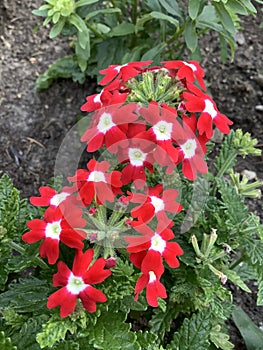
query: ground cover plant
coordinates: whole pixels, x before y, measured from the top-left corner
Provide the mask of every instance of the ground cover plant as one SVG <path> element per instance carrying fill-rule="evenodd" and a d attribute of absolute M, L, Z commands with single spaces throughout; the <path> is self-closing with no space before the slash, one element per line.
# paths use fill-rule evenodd
<path fill-rule="evenodd" d="M 3 292 L 0 296 L 1 308 L 1 343 L 7 348 L 94 349 L 105 349 L 110 346 L 114 349 L 232 349 L 225 324 L 233 310 L 232 295 L 226 285 L 228 279 L 249 293 L 245 280 L 255 279 L 259 282 L 258 305 L 262 305 L 262 227 L 257 216 L 249 211 L 244 202 L 244 197 L 257 198 L 260 182 L 251 182 L 233 171 L 239 156 L 261 154 L 250 135 L 239 130 L 230 131 L 232 122 L 219 111 L 214 101 L 206 91 L 203 70 L 196 61 L 166 61 L 160 66 L 153 66 L 150 61 L 133 62 L 120 66 L 112 65 L 101 72 L 104 76 L 100 83 L 103 87 L 100 93 L 90 96 L 80 109 L 92 113 L 80 123 L 81 140 L 94 155 L 85 169 L 78 169 L 75 174 L 69 174 L 69 184 L 63 186 L 57 179 L 53 184 L 40 188 L 40 196 L 31 198 L 31 204 L 20 198 L 7 175 L 1 179 L 1 281 Z M 215 143 L 212 138 L 214 127 L 226 135 L 218 154 L 212 153 Z M 251 346 L 260 349 L 262 339 L 259 333 Z"/>
<path fill-rule="evenodd" d="M 44 17 L 43 26 L 50 25 L 50 38 L 54 38 L 59 35 L 68 37 L 73 50 L 72 54 L 61 58 L 51 65 L 45 73 L 38 78 L 37 85 L 38 90 L 48 88 L 56 78 L 71 78 L 75 81 L 83 83 L 87 76 L 101 78 L 98 71 L 112 64 L 124 64 L 131 61 L 142 61 L 152 59 L 158 64 L 161 60 L 180 59 L 185 55 L 191 59 L 201 60 L 200 42 L 205 34 L 214 32 L 218 35 L 222 62 L 226 62 L 230 50 L 233 59 L 236 43 L 236 34 L 241 28 L 241 16 L 255 15 L 257 11 L 251 0 L 195 0 L 183 1 L 169 0 L 139 1 L 135 0 L 115 1 L 85 0 L 45 0 L 40 8 L 33 11 L 36 16 Z M 262 4 L 261 0 L 256 1 Z"/>

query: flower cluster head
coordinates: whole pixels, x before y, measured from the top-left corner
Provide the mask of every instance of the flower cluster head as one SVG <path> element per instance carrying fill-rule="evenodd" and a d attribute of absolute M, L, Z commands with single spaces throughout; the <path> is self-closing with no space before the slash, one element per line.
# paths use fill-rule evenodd
<path fill-rule="evenodd" d="M 28 224 L 29 231 L 24 234 L 22 238 L 27 244 L 41 241 L 40 256 L 47 259 L 49 264 L 57 264 L 58 270 L 53 279 L 54 286 L 63 287 L 49 297 L 47 307 L 52 308 L 59 306 L 61 318 L 73 313 L 78 297 L 88 312 L 95 312 L 97 302 L 106 302 L 106 296 L 92 285 L 102 283 L 111 274 L 111 269 L 115 268 L 122 253 L 114 245 L 120 237 L 120 233 L 129 230 L 129 234 L 125 234 L 124 241 L 131 262 L 141 273 L 135 286 L 135 301 L 139 298 L 140 293 L 145 289 L 148 304 L 154 307 L 158 306 L 158 298 L 167 298 L 164 276 L 165 268 L 179 268 L 179 258 L 184 252 L 176 240 L 176 229 L 173 218 L 184 209 L 180 201 L 180 191 L 170 183 L 162 183 L 163 176 L 172 178 L 180 173 L 185 181 L 194 181 L 199 174 L 207 174 L 208 168 L 205 160 L 207 143 L 213 135 L 214 127 L 226 134 L 230 132 L 229 126 L 233 123 L 224 114 L 220 113 L 214 101 L 207 93 L 204 78 L 204 72 L 197 61 L 172 61 L 164 62 L 159 66 L 151 66 L 151 61 L 125 63 L 124 65 L 111 65 L 99 72 L 104 76 L 99 84 L 103 87 L 100 93 L 88 96 L 81 108 L 82 112 L 89 112 L 89 125 L 82 134 L 81 141 L 87 145 L 87 151 L 95 156 L 87 164 L 86 169 L 76 169 L 75 174 L 68 177 L 72 185 L 64 188 L 59 192 L 48 186 L 40 187 L 40 197 L 31 197 L 31 204 L 45 207 L 43 218 L 31 220 Z M 61 260 L 60 249 L 62 245 L 76 251 L 72 269 L 67 268 L 69 264 Z M 105 249 L 101 254 L 99 249 L 92 250 L 100 242 Z M 101 159 L 96 156 L 99 150 Z"/>

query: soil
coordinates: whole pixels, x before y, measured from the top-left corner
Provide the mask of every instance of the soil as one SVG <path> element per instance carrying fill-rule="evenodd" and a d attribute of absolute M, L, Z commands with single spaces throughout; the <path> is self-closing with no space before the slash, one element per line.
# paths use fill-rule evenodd
<path fill-rule="evenodd" d="M 83 86 L 68 80 L 57 81 L 48 91 L 35 92 L 35 81 L 38 75 L 44 72 L 51 63 L 58 58 L 68 54 L 70 49 L 66 40 L 49 40 L 47 29 L 41 28 L 34 34 L 34 29 L 40 24 L 40 20 L 30 12 L 41 5 L 41 0 L 3 0 L 0 5 L 0 39 L 2 64 L 0 68 L 1 87 L 0 98 L 1 109 L 0 114 L 0 175 L 7 172 L 25 199 L 33 195 L 37 195 L 39 186 L 47 184 L 54 175 L 54 165 L 59 148 L 65 136 L 74 125 L 78 117 L 81 113 L 79 108 L 85 101 L 85 97 L 93 92 L 95 88 L 94 82 L 88 80 Z M 219 43 L 215 35 L 206 36 L 202 44 L 202 49 L 204 54 L 201 64 L 205 68 L 207 82 L 220 111 L 234 121 L 234 128 L 241 128 L 250 133 L 259 140 L 259 147 L 263 148 L 263 67 L 262 63 L 263 51 L 263 30 L 258 25 L 263 21 L 262 10 L 255 2 L 259 14 L 255 17 L 251 16 L 243 18 L 241 25 L 244 29 L 237 35 L 237 47 L 234 61 L 223 65 L 220 61 Z M 252 284 L 253 293 L 249 296 L 238 289 L 234 290 L 235 302 L 241 306 L 258 326 L 262 326 L 263 321 L 262 316 L 263 307 L 256 307 L 256 286 Z M 263 179 L 263 157 L 242 159 L 239 163 L 239 170 L 245 169 L 254 171 L 259 179 Z M 230 323 L 231 340 L 235 345 L 235 349 L 242 350 L 246 348 L 236 328 Z M 258 215 L 262 213 L 262 205 L 260 201 L 252 201 L 251 208 Z"/>

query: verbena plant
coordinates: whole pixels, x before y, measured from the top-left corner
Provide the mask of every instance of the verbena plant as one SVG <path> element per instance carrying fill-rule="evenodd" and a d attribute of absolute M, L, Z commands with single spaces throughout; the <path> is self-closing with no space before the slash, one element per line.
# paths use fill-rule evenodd
<path fill-rule="evenodd" d="M 43 5 L 37 10 L 32 11 L 36 16 L 46 17 L 42 25 L 51 25 L 50 38 L 52 39 L 60 34 L 69 37 L 70 42 L 73 49 L 73 54 L 60 59 L 50 66 L 46 72 L 37 79 L 37 89 L 44 89 L 49 87 L 53 80 L 60 77 L 65 78 L 70 78 L 83 84 L 86 76 L 99 76 L 99 69 L 105 68 L 111 64 L 122 64 L 132 61 L 147 60 L 152 59 L 159 64 L 161 58 L 167 60 L 176 58 L 181 59 L 186 55 L 191 58 L 200 60 L 201 55 L 199 41 L 205 34 L 213 31 L 218 34 L 220 45 L 221 59 L 225 62 L 230 48 L 232 59 L 235 51 L 235 37 L 237 30 L 241 29 L 240 22 L 241 16 L 256 15 L 256 10 L 250 0 L 193 0 L 186 1 L 166 0 L 148 0 L 144 1 L 132 0 L 117 0 L 111 1 L 89 0 L 45 0 Z"/>
<path fill-rule="evenodd" d="M 0 247 L 1 251 L 0 338 L 1 349 L 81 349 L 155 349 L 179 350 L 232 349 L 225 321 L 230 318 L 234 305 L 227 281 L 250 293 L 246 281 L 252 279 L 258 282 L 258 305 L 263 305 L 263 228 L 257 216 L 248 209 L 244 198 L 258 198 L 260 181 L 252 182 L 234 171 L 234 167 L 240 156 L 261 155 L 256 147 L 257 141 L 239 129 L 230 132 L 231 121 L 217 109 L 215 102 L 205 91 L 204 72 L 196 61 L 166 61 L 160 66 L 153 66 L 149 62 L 133 62 L 120 66 L 111 66 L 101 72 L 104 76 L 100 84 L 104 86 L 100 93 L 88 97 L 81 110 L 93 113 L 81 122 L 82 133 L 81 140 L 94 155 L 85 169 L 78 169 L 68 179 L 71 185 L 62 187 L 61 181 L 39 188 L 40 196 L 30 197 L 31 204 L 21 198 L 6 174 L 0 180 Z M 220 147 L 212 140 L 214 127 L 226 135 Z M 262 345 L 260 332 L 254 340 L 253 349 Z"/>

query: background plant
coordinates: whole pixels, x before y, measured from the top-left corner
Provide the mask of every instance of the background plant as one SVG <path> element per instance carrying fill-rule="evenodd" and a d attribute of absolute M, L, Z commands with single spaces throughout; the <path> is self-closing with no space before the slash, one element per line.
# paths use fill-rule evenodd
<path fill-rule="evenodd" d="M 204 177 L 198 177 L 194 183 L 186 178 L 179 182 L 178 176 L 169 176 L 161 173 L 169 185 L 173 186 L 184 194 L 180 200 L 185 210 L 176 214 L 174 220 L 175 241 L 183 248 L 184 255 L 180 256 L 180 267 L 176 269 L 166 266 L 162 280 L 169 296 L 166 300 L 159 299 L 159 309 L 148 306 L 144 293 L 136 303 L 133 298 L 134 286 L 141 272 L 129 262 L 127 251 L 121 247 L 97 244 L 107 238 L 117 242 L 119 233 L 128 229 L 127 211 L 113 210 L 94 201 L 86 206 L 85 213 L 87 238 L 85 242 L 85 248 L 92 246 L 97 256 L 113 257 L 117 264 L 112 270 L 112 276 L 101 284 L 101 288 L 108 298 L 107 303 L 99 304 L 96 313 L 87 313 L 79 302 L 74 312 L 62 320 L 57 309 L 48 309 L 46 305 L 47 297 L 55 291 L 51 283 L 52 275 L 57 272 L 56 266 L 47 264 L 38 254 L 39 244 L 27 245 L 21 241 L 21 234 L 27 231 L 26 221 L 43 217 L 43 209 L 38 210 L 20 198 L 7 175 L 3 176 L 0 183 L 1 195 L 0 217 L 1 221 L 1 263 L 3 267 L 2 292 L 0 296 L 1 314 L 1 332 L 0 339 L 3 349 L 15 348 L 43 349 L 105 349 L 110 346 L 114 349 L 230 349 L 234 347 L 229 341 L 225 322 L 233 311 L 232 295 L 226 286 L 227 279 L 249 293 L 246 280 L 253 279 L 258 280 L 258 305 L 262 305 L 263 229 L 258 217 L 250 212 L 244 201 L 245 197 L 255 198 L 259 193 L 254 191 L 260 186 L 260 182 L 250 183 L 233 171 L 239 156 L 259 155 L 260 151 L 255 148 L 257 141 L 251 139 L 250 135 L 239 130 L 227 134 L 218 154 L 206 154 L 210 172 Z M 134 93 L 123 96 L 142 105 L 153 99 L 160 103 L 168 102 L 181 113 L 177 103 L 178 89 L 189 87 L 196 91 L 189 81 L 185 85 L 175 84 L 171 77 L 166 78 L 161 69 L 158 83 L 153 85 L 153 72 L 141 70 L 142 79 L 131 79 L 126 83 Z M 49 198 L 42 189 L 41 196 L 31 198 L 32 204 L 47 206 L 47 199 L 68 191 L 57 182 L 49 187 Z M 60 258 L 70 266 L 73 259 L 72 250 L 62 244 Z M 100 108 L 99 96 L 89 96 L 85 107 Z M 179 234 L 185 219 L 185 212 L 190 212 L 192 221 L 188 229 Z M 250 349 L 256 349 L 262 339 L 259 332 L 253 341 Z M 147 173 L 150 184 L 155 185 L 160 179 Z M 171 65 L 188 66 L 184 63 L 174 61 Z M 103 102 L 113 101 L 104 88 L 107 98 Z M 209 151 L 213 150 L 214 142 L 210 140 Z M 134 64 L 120 68 L 131 69 Z M 188 69 L 187 80 L 192 79 Z M 78 181 L 76 176 L 69 181 Z M 108 74 L 115 68 L 109 67 Z M 116 84 L 109 83 L 112 89 Z M 184 170 L 178 166 L 179 173 Z M 202 83 L 202 73 L 199 78 Z"/>
<path fill-rule="evenodd" d="M 191 0 L 187 1 L 165 0 L 143 1 L 132 0 L 118 1 L 82 0 L 45 0 L 45 4 L 32 12 L 38 16 L 46 17 L 42 25 L 51 25 L 50 38 L 54 38 L 60 34 L 69 37 L 69 42 L 73 49 L 73 54 L 60 59 L 50 66 L 46 72 L 37 79 L 36 89 L 44 89 L 49 87 L 53 80 L 60 77 L 65 78 L 70 78 L 81 83 L 85 81 L 86 76 L 94 77 L 99 76 L 99 70 L 105 68 L 110 64 L 124 64 L 128 62 L 153 59 L 157 65 L 161 60 L 180 59 L 186 56 L 191 58 L 201 60 L 200 42 L 205 34 L 213 31 L 218 34 L 222 61 L 225 62 L 230 49 L 232 60 L 235 49 L 235 35 L 241 28 L 241 16 L 256 15 L 256 10 L 250 0 Z M 262 4 L 261 0 L 256 1 Z"/>

